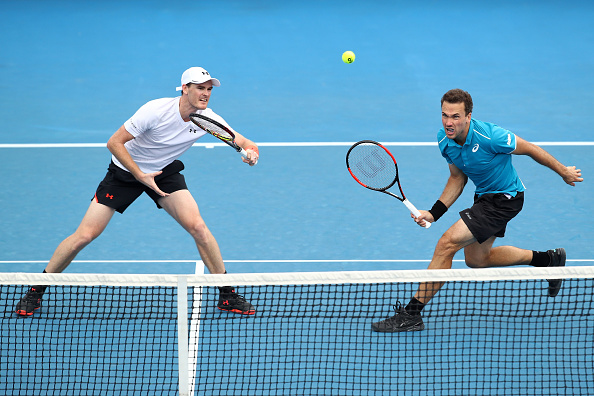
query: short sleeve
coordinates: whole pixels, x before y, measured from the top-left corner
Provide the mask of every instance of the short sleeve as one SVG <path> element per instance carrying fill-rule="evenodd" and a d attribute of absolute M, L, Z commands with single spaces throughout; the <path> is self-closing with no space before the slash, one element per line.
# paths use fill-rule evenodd
<path fill-rule="evenodd" d="M 146 131 L 151 129 L 158 121 L 158 112 L 154 110 L 153 102 L 148 102 L 140 108 L 137 111 L 133 116 L 124 123 L 124 126 L 129 133 L 136 137 Z"/>
<path fill-rule="evenodd" d="M 209 108 L 208 108 L 201 113 L 208 117 L 222 124 L 234 132 L 235 132 L 231 126 L 219 115 L 213 111 Z"/>
<path fill-rule="evenodd" d="M 492 146 L 495 152 L 500 153 L 509 154 L 516 149 L 516 135 L 508 130 L 505 129 L 498 126 L 494 125 L 492 130 L 491 141 Z"/>

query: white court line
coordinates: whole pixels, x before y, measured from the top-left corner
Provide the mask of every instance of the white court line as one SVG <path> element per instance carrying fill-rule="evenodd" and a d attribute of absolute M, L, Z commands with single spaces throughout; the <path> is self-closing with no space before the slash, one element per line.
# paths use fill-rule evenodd
<path fill-rule="evenodd" d="M 385 259 L 387 260 L 377 259 L 368 260 L 362 259 L 353 259 L 315 260 L 300 260 L 296 259 L 286 260 L 224 260 L 225 263 L 418 263 L 423 263 L 430 262 L 430 259 Z M 202 261 L 190 260 L 74 260 L 73 263 L 103 263 L 107 264 L 120 263 L 197 263 L 196 271 L 199 271 L 198 264 Z M 0 264 L 47 264 L 48 260 L 7 260 L 5 261 L 0 261 Z M 594 262 L 594 259 L 567 259 L 566 262 Z M 460 259 L 456 259 L 452 262 L 463 262 L 466 260 Z M 201 274 L 203 274 L 203 268 L 201 268 Z"/>
<path fill-rule="evenodd" d="M 73 260 L 72 263 L 196 263 L 196 259 L 192 260 Z M 27 263 L 31 264 L 42 263 L 48 263 L 48 260 L 10 260 L 8 261 L 0 261 L 0 264 L 15 263 L 21 263 L 19 264 Z"/>
<path fill-rule="evenodd" d="M 0 144 L 0 148 L 102 148 L 106 147 L 106 143 L 19 143 L 14 144 L 7 143 Z M 259 142 L 257 146 L 264 147 L 350 147 L 355 142 Z M 542 142 L 531 142 L 540 146 L 594 146 L 594 141 L 571 141 L 551 142 L 544 141 Z M 437 142 L 381 142 L 386 146 L 412 146 L 416 147 L 425 146 L 437 146 Z M 192 147 L 203 147 L 207 148 L 222 147 L 227 147 L 226 143 L 194 143 Z"/>

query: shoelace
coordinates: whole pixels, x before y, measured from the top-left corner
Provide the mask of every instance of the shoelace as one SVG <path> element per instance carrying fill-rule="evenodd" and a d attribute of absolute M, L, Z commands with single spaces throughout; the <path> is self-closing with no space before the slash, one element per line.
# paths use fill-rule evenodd
<path fill-rule="evenodd" d="M 246 301 L 244 297 L 243 296 L 238 294 L 234 292 L 227 295 L 227 299 L 232 300 L 244 302 Z"/>
<path fill-rule="evenodd" d="M 406 315 L 406 312 L 399 301 L 397 301 L 397 303 L 393 306 L 395 313 L 395 315 L 385 320 L 387 321 L 385 322 L 398 324 L 402 323 L 404 316 L 400 314 L 405 313 Z"/>

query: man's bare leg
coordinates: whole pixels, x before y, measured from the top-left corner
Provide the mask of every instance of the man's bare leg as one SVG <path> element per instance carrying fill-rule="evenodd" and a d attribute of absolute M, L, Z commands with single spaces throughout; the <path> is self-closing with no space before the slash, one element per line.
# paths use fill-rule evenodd
<path fill-rule="evenodd" d="M 115 210 L 99 203 L 93 200 L 90 205 L 81 223 L 75 232 L 60 243 L 46 267 L 45 271 L 49 273 L 58 273 L 63 271 L 74 259 L 81 250 L 89 244 L 103 232 L 114 214 Z"/>

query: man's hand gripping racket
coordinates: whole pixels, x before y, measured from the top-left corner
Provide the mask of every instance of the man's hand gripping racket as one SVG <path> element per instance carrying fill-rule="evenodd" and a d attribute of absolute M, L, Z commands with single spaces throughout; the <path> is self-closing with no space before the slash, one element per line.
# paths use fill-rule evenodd
<path fill-rule="evenodd" d="M 201 114 L 193 113 L 190 116 L 190 120 L 201 129 L 227 144 L 233 148 L 242 155 L 243 158 L 247 160 L 250 165 L 255 165 L 258 161 L 257 156 L 253 164 L 250 163 L 251 157 L 244 149 L 235 143 L 235 134 L 228 128 L 224 125 L 212 119 Z"/>
<path fill-rule="evenodd" d="M 377 142 L 369 140 L 364 140 L 356 143 L 348 150 L 346 157 L 346 165 L 352 177 L 360 184 L 364 187 L 390 195 L 396 198 L 402 202 L 417 219 L 421 214 L 413 204 L 405 197 L 399 180 L 397 164 L 394 157 L 384 146 Z M 400 191 L 401 197 L 389 191 L 386 191 L 396 183 Z M 424 228 L 429 228 L 431 223 L 425 220 Z"/>

